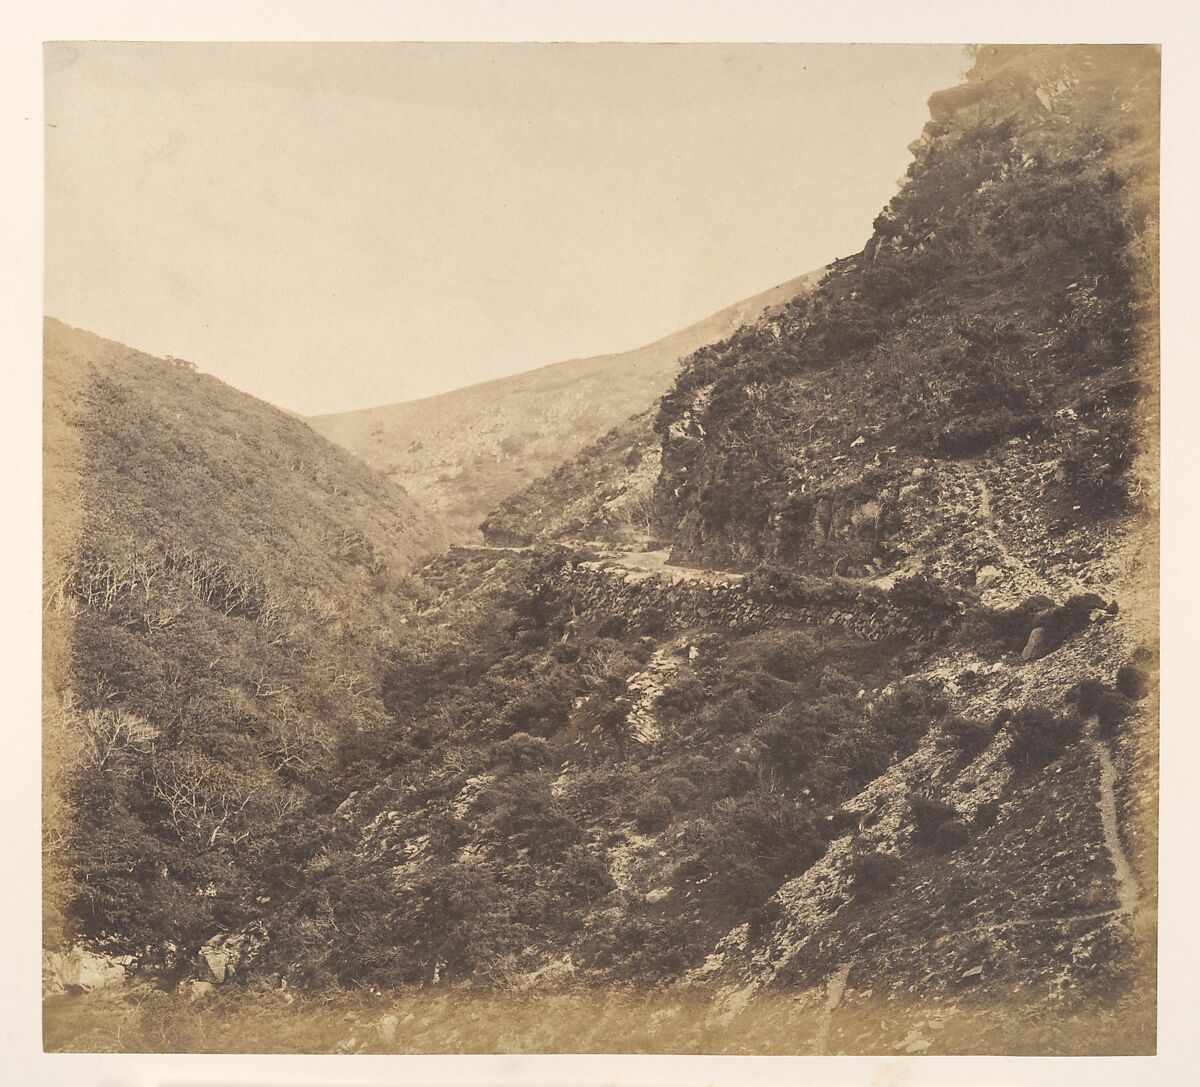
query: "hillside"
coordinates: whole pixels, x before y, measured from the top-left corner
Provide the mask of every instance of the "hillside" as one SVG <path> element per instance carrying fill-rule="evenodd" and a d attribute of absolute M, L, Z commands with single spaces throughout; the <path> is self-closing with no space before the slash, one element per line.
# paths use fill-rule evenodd
<path fill-rule="evenodd" d="M 287 828 L 251 885 L 206 869 L 218 899 L 240 905 L 180 937 L 179 972 L 163 985 L 147 952 L 140 996 L 105 998 L 126 1046 L 399 1052 L 504 1050 L 749 1053 L 1153 1053 L 1155 1042 L 1157 731 L 1157 51 L 1150 47 L 982 47 L 962 85 L 935 95 L 906 180 L 858 254 L 833 264 L 813 288 L 690 355 L 655 411 L 618 424 L 488 518 L 488 545 L 454 547 L 420 567 L 421 603 L 377 665 L 379 713 L 343 749 L 301 832 Z M 128 947 L 161 944 L 158 919 L 108 913 Z M 67 1003 L 52 1040 L 72 1046 L 96 1025 Z"/>
<path fill-rule="evenodd" d="M 681 359 L 703 345 L 718 341 L 765 310 L 787 303 L 816 276 L 802 276 L 725 309 L 707 319 L 639 349 L 623 353 L 569 361 L 420 400 L 307 419 L 313 428 L 400 484 L 442 516 L 458 541 L 477 540 L 479 523 L 497 503 L 544 474 L 614 426 L 653 405 L 674 379 Z"/>
<path fill-rule="evenodd" d="M 662 442 L 655 430 L 655 408 L 632 415 L 550 472 L 516 491 L 491 510 L 479 526 L 486 542 L 503 545 L 525 545 L 536 539 L 569 542 L 583 540 L 639 548 L 655 541 L 660 515 L 657 492 L 662 464 Z M 790 297 L 784 305 L 793 305 L 817 286 L 823 275 L 818 271 L 786 285 Z M 746 305 L 740 308 L 751 316 L 741 328 L 764 327 L 781 313 L 782 304 L 760 309 Z"/>
<path fill-rule="evenodd" d="M 241 873 L 319 798 L 319 785 L 339 760 L 339 748 L 383 713 L 376 667 L 417 605 L 420 590 L 408 572 L 420 557 L 443 546 L 442 528 L 404 492 L 287 415 L 175 360 L 159 360 L 48 319 L 45 324 L 46 668 L 50 906 L 48 938 L 65 932 L 120 941 L 132 918 L 151 928 L 161 924 L 178 941 L 246 908 Z M 223 884 L 220 895 L 198 898 L 194 887 L 214 879 Z"/>

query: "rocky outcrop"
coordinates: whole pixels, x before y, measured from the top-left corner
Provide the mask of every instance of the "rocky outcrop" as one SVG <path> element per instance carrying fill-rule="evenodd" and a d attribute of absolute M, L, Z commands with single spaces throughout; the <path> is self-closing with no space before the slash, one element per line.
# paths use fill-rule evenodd
<path fill-rule="evenodd" d="M 221 933 L 211 938 L 200 950 L 197 957 L 197 963 L 202 979 L 213 984 L 221 984 L 240 970 L 251 964 L 267 939 L 265 927 L 259 922 L 233 934 Z"/>
<path fill-rule="evenodd" d="M 45 953 L 43 959 L 43 980 L 45 993 L 90 992 L 123 983 L 128 969 L 134 962 L 131 956 L 114 957 L 86 949 L 81 945 L 76 945 L 65 951 L 54 951 Z"/>

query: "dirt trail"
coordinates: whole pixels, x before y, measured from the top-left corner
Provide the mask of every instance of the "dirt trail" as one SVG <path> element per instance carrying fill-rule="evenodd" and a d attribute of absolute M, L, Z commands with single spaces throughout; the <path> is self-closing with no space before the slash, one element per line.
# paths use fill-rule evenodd
<path fill-rule="evenodd" d="M 701 581 L 711 583 L 733 584 L 745 580 L 745 574 L 717 569 L 699 568 L 670 564 L 670 549 L 643 551 L 624 551 L 604 549 L 597 545 L 586 542 L 569 542 L 563 546 L 594 550 L 604 566 L 648 577 L 656 576 L 678 581 Z M 451 549 L 476 553 L 527 553 L 535 549 L 532 545 L 514 546 L 459 544 Z"/>
<path fill-rule="evenodd" d="M 1095 723 L 1094 718 L 1088 725 L 1088 741 L 1096 757 L 1100 769 L 1098 787 L 1097 805 L 1100 814 L 1104 841 L 1112 862 L 1117 885 L 1118 913 L 1131 916 L 1139 909 L 1140 891 L 1136 878 L 1121 841 L 1114 786 L 1116 779 L 1116 771 L 1107 744 L 1094 735 Z"/>

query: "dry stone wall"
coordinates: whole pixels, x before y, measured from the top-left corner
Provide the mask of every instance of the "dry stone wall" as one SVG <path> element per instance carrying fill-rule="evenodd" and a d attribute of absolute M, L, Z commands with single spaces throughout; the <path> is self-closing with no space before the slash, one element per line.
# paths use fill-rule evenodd
<path fill-rule="evenodd" d="M 764 599 L 755 591 L 754 583 L 743 575 L 715 573 L 702 578 L 631 571 L 599 562 L 568 563 L 547 579 L 546 588 L 552 594 L 570 602 L 579 614 L 595 617 L 621 617 L 633 627 L 673 631 L 705 626 L 717 626 L 749 632 L 780 624 L 833 625 L 864 639 L 875 640 L 897 633 L 918 639 L 931 636 L 941 623 L 892 604 L 881 590 L 847 588 L 845 583 L 824 582 L 822 589 L 792 597 L 785 603 Z"/>

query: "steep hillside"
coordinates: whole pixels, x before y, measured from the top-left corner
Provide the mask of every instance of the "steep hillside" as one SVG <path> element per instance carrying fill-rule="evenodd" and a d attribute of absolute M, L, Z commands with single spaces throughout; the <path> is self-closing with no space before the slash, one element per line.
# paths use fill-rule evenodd
<path fill-rule="evenodd" d="M 419 557 L 442 546 L 441 527 L 404 492 L 287 415 L 175 360 L 159 360 L 48 319 L 45 325 L 46 499 L 46 688 L 50 866 L 51 940 L 71 931 L 125 946 L 151 932 L 183 943 L 219 918 L 236 918 L 255 897 L 250 873 L 320 798 L 340 746 L 383 714 L 377 666 L 416 606 L 420 590 L 407 572 Z"/>
<path fill-rule="evenodd" d="M 642 348 L 620 354 L 570 361 L 425 399 L 347 413 L 312 417 L 308 421 L 320 434 L 358 455 L 440 513 L 458 540 L 478 540 L 478 524 L 500 501 L 557 466 L 610 428 L 653 405 L 674 379 L 681 359 L 699 347 L 723 339 L 735 328 L 796 296 L 816 275 L 800 277 L 727 308 L 707 319 Z"/>
<path fill-rule="evenodd" d="M 440 947 L 397 949 L 391 968 L 468 979 L 482 976 L 675 985 L 657 1012 L 697 1046 L 778 1044 L 793 1052 L 1143 1052 L 1153 1045 L 1155 569 L 1143 546 L 1156 514 L 1153 417 L 1156 382 L 1157 54 L 1153 49 L 984 48 L 962 87 L 936 95 L 908 177 L 862 253 L 835 264 L 814 291 L 690 358 L 656 415 L 657 444 L 636 419 L 501 506 L 484 527 L 497 545 L 551 538 L 637 543 L 639 536 L 668 541 L 676 563 L 617 551 L 460 552 L 434 616 L 473 625 L 449 644 L 479 647 L 455 690 L 400 703 L 403 718 L 438 721 L 444 772 L 401 770 L 347 808 L 367 851 L 419 898 L 444 861 L 468 866 L 486 925 L 466 918 L 446 929 Z M 479 635 L 480 595 L 500 577 L 516 644 Z"/>
<path fill-rule="evenodd" d="M 720 563 L 752 564 L 765 558 L 818 571 L 904 568 L 930 557 L 928 495 L 936 504 L 940 468 L 982 456 L 1008 459 L 1018 501 L 1047 513 L 1058 534 L 1091 530 L 1098 515 L 1116 515 L 1128 507 L 1137 404 L 1155 388 L 1156 372 L 1138 366 L 1138 349 L 1155 328 L 1140 287 L 1156 274 L 1157 168 L 1157 56 L 1152 50 L 1033 48 L 984 49 L 964 86 L 936 94 L 904 186 L 880 216 L 864 251 L 834 266 L 817 289 L 784 309 L 777 319 L 694 354 L 661 407 L 657 427 L 663 442 L 659 534 L 676 541 L 678 555 Z"/>
<path fill-rule="evenodd" d="M 515 493 L 490 512 L 480 525 L 485 542 L 502 546 L 527 545 L 536 540 L 607 542 L 629 547 L 645 547 L 652 539 L 655 493 L 661 465 L 661 444 L 653 428 L 653 410 L 635 415 L 584 448 L 572 459 Z"/>

